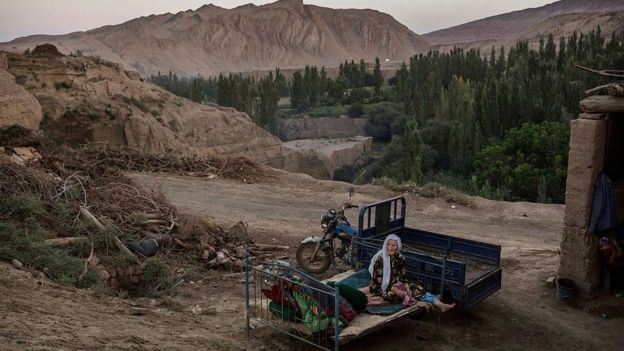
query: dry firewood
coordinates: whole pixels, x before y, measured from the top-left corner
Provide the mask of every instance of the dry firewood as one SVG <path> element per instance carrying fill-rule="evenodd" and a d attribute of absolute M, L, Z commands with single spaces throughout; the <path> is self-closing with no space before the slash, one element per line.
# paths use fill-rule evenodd
<path fill-rule="evenodd" d="M 155 224 L 164 226 L 168 226 L 169 224 L 170 223 L 166 220 L 160 219 L 150 219 L 140 222 L 143 224 Z"/>
<path fill-rule="evenodd" d="M 588 95 L 589 95 L 596 92 L 601 90 L 604 89 L 609 88 L 607 87 L 611 84 L 604 84 L 591 89 L 585 91 L 585 94 Z"/>
<path fill-rule="evenodd" d="M 146 233 L 145 235 L 150 238 L 154 239 L 160 243 L 161 242 L 167 237 L 169 237 L 170 236 L 166 234 L 152 233 Z"/>
<path fill-rule="evenodd" d="M 92 214 L 86 208 L 82 206 L 80 206 L 80 212 L 95 225 L 96 225 L 97 228 L 103 231 L 107 228 Z"/>
<path fill-rule="evenodd" d="M 624 96 L 624 82 L 616 82 L 614 83 L 610 83 L 598 86 L 594 88 L 585 91 L 585 94 L 588 95 L 604 89 L 606 89 L 609 95 L 614 96 Z"/>
<path fill-rule="evenodd" d="M 611 77 L 624 78 L 624 71 L 618 70 L 597 70 L 585 67 L 579 65 L 575 65 L 577 68 L 583 70 L 601 75 Z"/>
<path fill-rule="evenodd" d="M 178 245 L 188 250 L 191 250 L 191 247 L 187 244 L 176 238 L 175 240 L 174 238 L 174 242 Z"/>
<path fill-rule="evenodd" d="M 94 256 L 94 250 L 93 241 L 91 241 L 91 247 L 90 254 L 86 260 L 85 260 L 83 272 L 81 274 L 78 279 L 81 280 L 88 271 L 89 264 Z"/>
<path fill-rule="evenodd" d="M 279 245 L 259 244 L 255 244 L 256 248 L 261 251 L 283 250 L 289 250 L 289 246 Z"/>
<path fill-rule="evenodd" d="M 106 230 L 106 227 L 96 218 L 84 207 L 80 205 L 80 211 L 84 216 L 90 220 L 102 231 Z M 137 256 L 132 253 L 119 239 L 114 233 L 110 233 L 116 246 L 125 254 L 138 260 Z"/>
<path fill-rule="evenodd" d="M 153 213 L 137 212 L 138 213 L 133 213 L 133 215 L 134 217 L 150 219 L 158 219 L 162 218 L 160 214 Z"/>
<path fill-rule="evenodd" d="M 64 238 L 58 238 L 48 239 L 43 241 L 43 244 L 50 246 L 57 247 L 61 247 L 70 245 L 85 239 L 85 237 L 66 237 Z"/>

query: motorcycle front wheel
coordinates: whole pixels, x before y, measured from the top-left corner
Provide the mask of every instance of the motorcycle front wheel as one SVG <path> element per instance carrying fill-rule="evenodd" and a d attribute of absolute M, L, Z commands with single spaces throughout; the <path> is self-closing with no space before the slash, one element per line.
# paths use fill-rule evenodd
<path fill-rule="evenodd" d="M 316 242 L 302 243 L 297 249 L 296 254 L 296 259 L 298 264 L 301 268 L 307 272 L 316 274 L 325 272 L 329 268 L 331 264 L 331 255 L 328 251 L 322 249 L 318 251 L 313 262 L 311 259 L 316 249 L 317 244 Z"/>

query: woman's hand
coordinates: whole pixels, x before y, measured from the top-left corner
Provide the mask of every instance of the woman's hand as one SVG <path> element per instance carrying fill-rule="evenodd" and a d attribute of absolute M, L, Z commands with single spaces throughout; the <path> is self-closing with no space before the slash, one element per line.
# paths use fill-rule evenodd
<path fill-rule="evenodd" d="M 402 298 L 404 298 L 406 296 L 406 292 L 405 291 L 394 286 L 393 286 L 391 290 L 394 294 Z"/>

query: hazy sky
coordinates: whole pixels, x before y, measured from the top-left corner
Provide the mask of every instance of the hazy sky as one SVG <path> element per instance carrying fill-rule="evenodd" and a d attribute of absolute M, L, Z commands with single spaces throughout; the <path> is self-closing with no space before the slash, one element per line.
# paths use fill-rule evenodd
<path fill-rule="evenodd" d="M 226 0 L 69 0 L 0 0 L 0 42 L 9 41 L 18 37 L 36 34 L 65 34 L 70 32 L 87 30 L 110 24 L 118 24 L 137 17 L 169 12 L 173 13 L 197 8 L 210 2 L 221 7 L 230 8 L 251 2 L 258 5 L 274 1 Z M 304 3 L 335 8 L 370 8 L 388 13 L 415 32 L 421 34 L 497 14 L 532 7 L 538 7 L 556 0 L 373 0 L 304 0 Z"/>

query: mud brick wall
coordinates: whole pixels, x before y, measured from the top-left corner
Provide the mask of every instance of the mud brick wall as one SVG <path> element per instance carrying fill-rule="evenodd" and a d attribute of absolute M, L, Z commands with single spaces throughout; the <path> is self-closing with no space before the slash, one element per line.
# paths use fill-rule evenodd
<path fill-rule="evenodd" d="M 605 141 L 607 129 L 607 122 L 603 115 L 580 115 L 578 119 L 571 121 L 571 132 L 566 189 L 566 207 L 564 217 L 564 227 L 561 244 L 561 256 L 559 272 L 559 277 L 571 279 L 576 283 L 580 294 L 585 296 L 589 295 L 598 287 L 601 279 L 597 240 L 595 236 L 587 233 L 593 196 L 595 180 L 604 167 Z"/>

